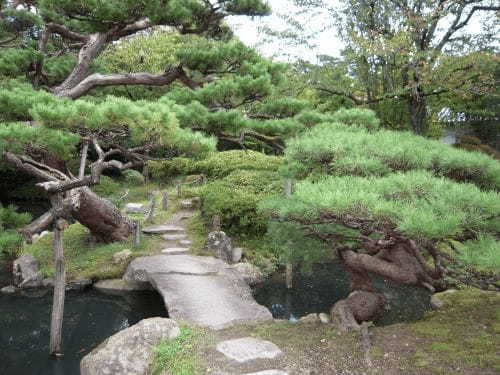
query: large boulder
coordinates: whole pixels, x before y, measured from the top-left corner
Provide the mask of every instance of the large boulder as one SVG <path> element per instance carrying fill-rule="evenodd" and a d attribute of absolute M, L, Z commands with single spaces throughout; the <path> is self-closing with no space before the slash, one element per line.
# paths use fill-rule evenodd
<path fill-rule="evenodd" d="M 13 263 L 13 277 L 15 286 L 21 288 L 34 288 L 41 287 L 43 278 L 41 273 L 39 270 L 39 262 L 33 255 L 29 254 L 25 254 L 17 259 Z"/>
<path fill-rule="evenodd" d="M 132 255 L 132 251 L 128 249 L 124 249 L 123 251 L 117 252 L 113 254 L 113 263 L 116 264 L 124 263 L 128 260 L 129 260 Z"/>
<path fill-rule="evenodd" d="M 164 318 L 153 318 L 140 321 L 138 324 L 123 330 L 110 337 L 82 359 L 80 366 L 81 375 L 142 375 L 149 374 L 151 366 L 154 360 L 154 346 L 158 345 L 162 339 L 173 339 L 180 335 L 180 330 L 176 322 L 170 319 Z"/>
<path fill-rule="evenodd" d="M 210 232 L 207 239 L 206 249 L 215 256 L 215 257 L 224 261 L 227 263 L 233 263 L 233 250 L 231 240 L 231 238 L 222 231 Z"/>

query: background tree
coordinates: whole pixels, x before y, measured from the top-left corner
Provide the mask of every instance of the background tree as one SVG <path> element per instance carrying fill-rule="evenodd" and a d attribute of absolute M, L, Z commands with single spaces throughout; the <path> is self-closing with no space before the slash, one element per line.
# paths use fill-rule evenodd
<path fill-rule="evenodd" d="M 379 121 L 370 110 L 353 109 L 339 111 L 332 116 L 332 122 L 322 123 L 287 143 L 283 174 L 299 180 L 292 198 L 277 196 L 261 203 L 260 209 L 274 221 L 270 227 L 270 233 L 294 262 L 311 262 L 321 259 L 338 259 L 345 265 L 351 279 L 352 294 L 341 305 L 342 314 L 352 315 L 358 323 L 371 320 L 383 311 L 385 297 L 373 287 L 370 274 L 374 273 L 402 284 L 424 287 L 432 291 L 445 289 L 447 278 L 484 287 L 500 288 L 499 279 L 493 272 L 498 268 L 498 257 L 493 254 L 498 247 L 500 208 L 500 164 L 487 156 L 461 150 L 405 132 L 378 130 Z M 466 243 L 452 251 L 449 243 Z"/>
<path fill-rule="evenodd" d="M 292 32 L 284 35 L 296 39 L 301 30 L 299 21 L 309 14 L 314 14 L 319 9 L 329 9 L 332 22 L 328 29 L 336 29 L 344 43 L 342 54 L 342 63 L 347 65 L 349 74 L 354 80 L 354 84 L 345 86 L 344 82 L 320 81 L 317 86 L 322 92 L 345 97 L 356 105 L 368 106 L 377 111 L 384 123 L 393 124 L 400 120 L 390 118 L 391 112 L 404 113 L 406 122 L 416 134 L 425 134 L 428 128 L 427 119 L 443 108 L 440 102 L 436 103 L 436 97 L 446 93 L 473 98 L 480 92 L 484 97 L 494 90 L 493 80 L 486 67 L 494 58 L 496 52 L 491 50 L 498 31 L 498 18 L 493 14 L 500 10 L 496 2 L 481 0 L 469 1 L 453 0 L 435 1 L 419 0 L 405 1 L 391 0 L 375 1 L 371 0 L 343 2 L 335 7 L 322 0 L 306 1 L 291 1 L 303 10 L 290 21 Z M 468 27 L 481 16 L 481 32 Z"/>

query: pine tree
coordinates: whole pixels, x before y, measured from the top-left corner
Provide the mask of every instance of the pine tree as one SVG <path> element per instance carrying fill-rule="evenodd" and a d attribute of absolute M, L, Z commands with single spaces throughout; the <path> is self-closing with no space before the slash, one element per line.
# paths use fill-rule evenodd
<path fill-rule="evenodd" d="M 373 285 L 369 274 L 374 273 L 402 284 L 424 287 L 432 291 L 443 290 L 450 280 L 496 289 L 500 288 L 497 271 L 500 265 L 498 256 L 500 228 L 500 163 L 486 155 L 465 151 L 406 132 L 397 132 L 379 129 L 379 121 L 370 110 L 353 109 L 339 111 L 331 116 L 332 120 L 320 124 L 287 143 L 283 174 L 299 181 L 291 198 L 277 196 L 261 203 L 260 209 L 273 220 L 269 230 L 288 258 L 295 262 L 303 262 L 336 258 L 344 264 L 350 275 L 353 293 L 333 310 L 343 309 L 341 316 L 351 316 L 358 322 L 371 320 L 383 310 L 385 298 Z M 343 323 L 350 324 L 355 320 L 349 319 Z"/>
<path fill-rule="evenodd" d="M 262 0 L 200 1 L 155 0 L 143 1 L 94 1 L 42 0 L 38 1 L 1 1 L 0 6 L 0 122 L 0 148 L 2 168 L 20 171 L 38 180 L 38 186 L 52 197 L 62 196 L 62 206 L 48 212 L 23 230 L 27 238 L 51 225 L 56 217 L 75 219 L 87 227 L 98 240 L 113 241 L 126 239 L 131 231 L 131 223 L 118 209 L 92 192 L 88 187 L 99 183 L 101 174 L 108 169 L 124 169 L 143 166 L 148 160 L 160 158 L 172 153 L 198 155 L 215 148 L 215 141 L 210 135 L 231 138 L 235 133 L 214 132 L 206 126 L 208 137 L 190 130 L 188 118 L 198 110 L 197 100 L 210 107 L 202 112 L 214 121 L 225 116 L 217 112 L 214 102 L 229 110 L 231 99 L 245 102 L 268 92 L 276 68 L 269 62 L 260 61 L 256 54 L 238 42 L 231 40 L 231 31 L 223 22 L 228 15 L 266 15 L 270 10 Z M 137 66 L 126 72 L 113 72 L 113 66 L 102 54 L 122 44 L 134 43 L 134 38 L 141 41 L 141 36 L 169 30 L 169 37 L 183 39 L 184 47 L 162 53 L 174 57 L 159 69 L 136 72 Z M 106 95 L 114 92 L 113 88 L 123 86 L 178 87 L 160 100 L 133 99 Z M 66 162 L 77 157 L 80 149 L 80 171 L 69 171 Z M 211 83 L 210 77 L 231 75 L 238 71 L 238 79 Z M 240 112 L 227 114 L 228 121 L 236 117 L 247 118 Z M 93 149 L 94 160 L 86 161 L 91 154 L 88 148 Z M 150 46 L 145 45 L 144 53 L 151 55 Z M 214 96 L 209 104 L 207 96 Z M 274 141 L 262 136 L 269 143 Z"/>

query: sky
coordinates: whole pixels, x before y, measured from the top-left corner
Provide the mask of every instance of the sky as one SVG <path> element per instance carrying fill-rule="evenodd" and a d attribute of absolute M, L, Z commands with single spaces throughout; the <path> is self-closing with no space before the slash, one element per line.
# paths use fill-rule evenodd
<path fill-rule="evenodd" d="M 331 27 L 325 31 L 320 33 L 313 39 L 314 47 L 286 45 L 282 42 L 276 40 L 272 41 L 265 41 L 266 37 L 264 33 L 258 30 L 263 26 L 267 26 L 275 30 L 282 31 L 286 29 L 286 23 L 279 15 L 293 14 L 298 8 L 292 5 L 290 0 L 268 0 L 273 12 L 270 16 L 250 18 L 249 17 L 237 16 L 229 17 L 228 21 L 238 37 L 248 46 L 256 48 L 261 54 L 267 57 L 272 57 L 282 61 L 293 61 L 299 58 L 314 63 L 319 63 L 316 55 L 327 55 L 336 57 L 340 57 L 340 53 L 343 47 L 343 43 L 338 36 L 335 28 Z M 312 32 L 320 29 L 327 25 L 332 25 L 331 17 L 326 10 L 318 10 L 318 13 L 311 19 L 304 17 L 299 18 L 307 31 Z M 473 33 L 481 31 L 481 25 L 485 15 L 484 12 L 477 12 L 471 20 L 465 30 Z M 334 8 L 343 0 L 323 0 L 330 6 Z M 450 25 L 449 21 L 444 20 L 443 26 Z M 290 55 L 285 55 L 287 51 Z"/>
<path fill-rule="evenodd" d="M 324 54 L 332 56 L 339 56 L 342 48 L 342 43 L 336 35 L 335 29 L 326 30 L 313 39 L 314 47 L 285 45 L 276 41 L 270 42 L 264 42 L 265 35 L 258 30 L 264 26 L 268 26 L 275 30 L 282 31 L 286 29 L 286 24 L 284 20 L 280 18 L 279 14 L 290 14 L 298 9 L 291 4 L 289 0 L 271 0 L 269 2 L 273 11 L 272 15 L 264 17 L 256 17 L 253 19 L 246 17 L 230 17 L 228 21 L 237 35 L 243 42 L 249 46 L 254 47 L 265 56 L 270 57 L 275 57 L 279 60 L 289 61 L 297 57 L 312 62 L 317 62 L 317 54 Z M 304 27 L 310 31 L 317 30 L 323 25 L 327 25 L 329 20 L 329 16 L 326 11 L 320 11 L 315 16 L 313 21 L 302 17 Z M 292 56 L 284 56 L 285 49 Z M 337 0 L 328 0 L 334 6 Z"/>

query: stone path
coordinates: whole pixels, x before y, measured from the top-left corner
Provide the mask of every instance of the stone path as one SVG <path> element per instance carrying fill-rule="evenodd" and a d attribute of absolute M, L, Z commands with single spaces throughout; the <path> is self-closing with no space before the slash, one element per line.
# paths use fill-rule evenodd
<path fill-rule="evenodd" d="M 194 206 L 183 200 L 181 207 L 182 211 L 175 214 L 167 223 L 144 228 L 143 233 L 161 235 L 167 246 L 162 250 L 160 255 L 136 258 L 129 265 L 123 279 L 136 285 L 150 285 L 162 295 L 169 314 L 170 318 L 217 330 L 223 329 L 237 324 L 266 322 L 273 319 L 269 310 L 255 301 L 250 288 L 241 274 L 222 260 L 211 257 L 189 255 L 189 241 L 183 220 L 193 215 L 188 209 Z M 248 337 L 222 341 L 215 348 L 232 367 L 240 364 L 251 365 L 254 361 L 272 360 L 283 355 L 280 349 L 271 342 Z M 284 371 L 273 369 L 253 373 L 247 370 L 229 374 L 221 373 L 215 375 L 289 375 Z M 256 369 L 263 369 L 260 365 Z"/>

